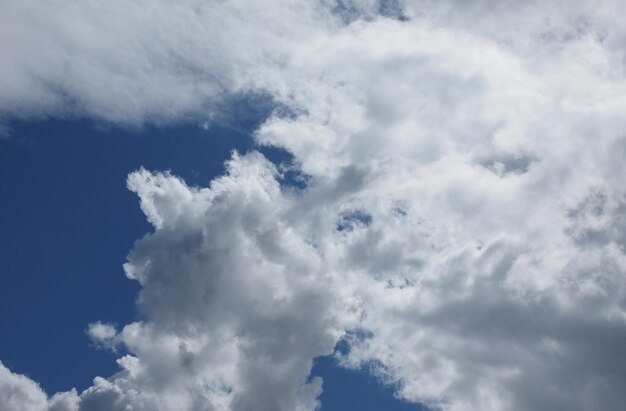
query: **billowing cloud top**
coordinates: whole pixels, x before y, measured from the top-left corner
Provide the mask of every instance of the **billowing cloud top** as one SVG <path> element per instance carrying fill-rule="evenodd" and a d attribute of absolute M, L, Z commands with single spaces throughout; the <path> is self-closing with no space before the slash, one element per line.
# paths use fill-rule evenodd
<path fill-rule="evenodd" d="M 622 410 L 626 400 L 626 190 L 623 181 L 626 171 L 626 30 L 621 22 L 622 1 L 419 1 L 330 0 L 212 1 L 186 0 L 177 2 L 151 1 L 5 1 L 0 4 L 0 112 L 3 119 L 45 116 L 84 116 L 121 124 L 164 123 L 214 113 L 224 96 L 252 91 L 268 94 L 281 107 L 255 131 L 256 142 L 289 150 L 307 184 L 301 190 L 284 182 L 282 171 L 258 153 L 234 154 L 227 164 L 227 173 L 205 188 L 191 187 L 171 174 L 139 170 L 128 177 L 128 187 L 137 193 L 154 232 L 136 243 L 125 266 L 127 276 L 143 285 L 138 304 L 146 320 L 117 329 L 103 322 L 90 325 L 89 335 L 100 346 L 127 351 L 118 361 L 122 371 L 108 378 L 96 378 L 91 388 L 48 396 L 32 381 L 0 366 L 0 410 L 234 410 L 238 411 L 315 410 L 322 381 L 308 378 L 314 357 L 331 354 L 338 341 L 345 340 L 349 349 L 337 354 L 345 367 L 369 366 L 384 382 L 396 384 L 398 397 L 446 411 Z"/>

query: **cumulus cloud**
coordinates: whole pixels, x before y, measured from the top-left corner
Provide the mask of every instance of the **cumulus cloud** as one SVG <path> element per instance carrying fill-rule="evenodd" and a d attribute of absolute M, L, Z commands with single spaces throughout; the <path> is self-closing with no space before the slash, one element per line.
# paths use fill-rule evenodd
<path fill-rule="evenodd" d="M 2 6 L 29 24 L 2 30 L 28 32 L 27 40 L 48 29 L 55 33 L 47 67 L 32 60 L 47 57 L 23 52 L 0 69 L 19 79 L 0 104 L 4 116 L 80 114 L 115 122 L 172 121 L 214 109 L 221 95 L 246 90 L 263 91 L 288 110 L 274 113 L 254 132 L 257 143 L 287 149 L 307 183 L 304 188 L 293 187 L 260 153 L 232 154 L 225 173 L 205 188 L 189 186 L 172 174 L 139 170 L 128 177 L 128 187 L 135 192 L 154 231 L 136 243 L 125 266 L 127 276 L 143 285 L 137 305 L 145 320 L 117 329 L 99 322 L 87 330 L 93 341 L 128 351 L 118 361 L 121 372 L 106 379 L 99 376 L 85 392 L 59 394 L 71 410 L 314 410 L 322 381 L 309 378 L 313 357 L 331 354 L 338 341 L 345 340 L 348 350 L 336 354 L 345 367 L 368 368 L 385 383 L 394 383 L 400 398 L 445 410 L 620 410 L 624 405 L 626 328 L 626 192 L 621 181 L 626 172 L 624 30 L 618 20 L 620 1 L 531 2 L 337 1 L 304 2 L 283 0 L 261 5 L 245 2 L 130 3 L 126 8 L 87 3 L 54 13 L 62 22 L 68 12 L 77 23 L 66 28 L 53 18 L 38 26 L 30 3 Z M 36 384 L 3 368 L 1 398 L 9 398 L 24 409 L 48 409 L 50 401 Z M 104 37 L 98 36 L 108 18 L 116 21 L 117 30 Z"/>
<path fill-rule="evenodd" d="M 100 347 L 112 349 L 114 350 L 117 343 L 117 332 L 115 328 L 112 324 L 107 324 L 99 321 L 94 323 L 89 324 L 87 329 L 87 333 L 92 342 L 97 346 Z"/>
<path fill-rule="evenodd" d="M 34 382 L 26 376 L 13 373 L 0 362 L 0 411 L 69 411 L 76 410 L 79 400 L 75 390 L 63 393 L 57 393 L 49 399 L 43 390 Z"/>

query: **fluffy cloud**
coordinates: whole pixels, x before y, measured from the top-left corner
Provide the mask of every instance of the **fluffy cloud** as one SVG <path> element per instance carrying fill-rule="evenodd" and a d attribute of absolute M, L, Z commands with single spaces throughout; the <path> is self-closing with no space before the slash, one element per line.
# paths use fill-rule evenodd
<path fill-rule="evenodd" d="M 56 394 L 49 399 L 40 387 L 26 376 L 13 373 L 9 370 L 0 361 L 0 411 L 72 411 L 77 409 L 79 399 L 75 390 L 63 393 Z"/>
<path fill-rule="evenodd" d="M 59 113 L 58 99 L 70 98 L 77 113 L 120 123 L 179 119 L 204 110 L 224 92 L 264 91 L 290 112 L 276 111 L 254 134 L 259 143 L 289 150 L 308 185 L 299 190 L 259 153 L 234 154 L 227 164 L 228 172 L 205 188 L 190 187 L 174 175 L 140 170 L 129 176 L 128 187 L 139 195 L 142 209 L 156 230 L 135 244 L 125 268 L 128 277 L 142 284 L 138 307 L 147 320 L 127 325 L 120 331 L 98 322 L 87 330 L 96 343 L 129 352 L 118 360 L 121 372 L 107 379 L 99 378 L 82 394 L 61 394 L 70 408 L 82 410 L 314 410 L 322 382 L 308 379 L 313 357 L 331 354 L 338 340 L 345 339 L 349 350 L 337 354 L 345 367 L 367 367 L 385 382 L 396 384 L 400 397 L 450 411 L 500 411 L 621 409 L 625 403 L 626 291 L 626 193 L 620 177 L 626 174 L 624 32 L 618 19 L 620 2 L 497 2 L 365 1 L 309 2 L 283 1 L 261 6 L 242 2 L 136 4 L 112 12 L 119 29 L 101 41 L 63 29 L 60 37 L 77 43 L 66 58 L 51 53 L 69 72 L 62 87 L 39 89 L 33 77 L 50 78 L 53 68 L 23 79 L 24 89 L 6 95 L 0 108 L 9 116 Z M 36 384 L 3 368 L 1 397 L 34 409 L 46 409 L 49 401 Z M 73 13 L 94 12 L 95 21 L 79 13 L 82 29 L 101 30 L 107 15 L 98 5 L 72 6 Z M 38 68 L 27 54 L 2 66 L 3 72 L 31 76 L 18 67 Z M 27 4 L 3 7 L 23 13 Z M 74 67 L 82 61 L 93 71 Z"/>

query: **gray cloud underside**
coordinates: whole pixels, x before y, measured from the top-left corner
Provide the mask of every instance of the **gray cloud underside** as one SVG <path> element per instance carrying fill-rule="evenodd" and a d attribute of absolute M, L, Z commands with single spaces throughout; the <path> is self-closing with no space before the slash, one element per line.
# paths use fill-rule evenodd
<path fill-rule="evenodd" d="M 35 383 L 0 366 L 1 410 L 315 410 L 322 382 L 308 379 L 313 357 L 331 354 L 336 343 L 345 338 L 350 350 L 338 355 L 344 367 L 369 367 L 383 382 L 396 384 L 398 397 L 448 411 L 621 410 L 626 402 L 626 259 L 625 134 L 626 125 L 625 30 L 620 20 L 623 1 L 486 1 L 230 1 L 186 1 L 176 2 L 3 2 L 0 6 L 0 45 L 9 57 L 0 60 L 0 112 L 5 119 L 47 116 L 84 116 L 123 125 L 175 122 L 190 118 L 212 121 L 224 96 L 250 91 L 266 93 L 292 114 L 270 116 L 254 134 L 259 144 L 282 147 L 294 155 L 298 171 L 309 176 L 304 190 L 281 186 L 280 171 L 259 153 L 232 156 L 226 174 L 204 188 L 190 187 L 173 175 L 141 170 L 129 175 L 128 187 L 137 193 L 154 232 L 137 242 L 125 266 L 127 276 L 143 285 L 137 306 L 147 320 L 116 329 L 105 323 L 91 324 L 88 334 L 99 346 L 129 352 L 118 360 L 121 372 L 105 379 L 98 377 L 90 389 L 47 396 Z"/>

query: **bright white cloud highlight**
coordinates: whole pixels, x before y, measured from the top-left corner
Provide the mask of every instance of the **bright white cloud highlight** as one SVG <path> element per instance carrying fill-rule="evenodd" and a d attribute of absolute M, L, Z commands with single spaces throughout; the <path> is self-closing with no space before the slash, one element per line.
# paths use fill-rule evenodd
<path fill-rule="evenodd" d="M 138 241 L 125 266 L 127 276 L 143 285 L 138 305 L 147 320 L 116 329 L 98 322 L 87 331 L 94 341 L 123 346 L 130 353 L 117 360 L 122 371 L 107 379 L 98 377 L 85 392 L 61 394 L 71 410 L 314 410 L 322 382 L 307 380 L 314 357 L 329 354 L 343 337 L 351 349 L 340 358 L 346 367 L 370 366 L 384 381 L 397 383 L 399 397 L 450 411 L 620 410 L 626 402 L 626 364 L 622 361 L 626 344 L 626 193 L 621 180 L 626 173 L 624 31 L 619 20 L 620 1 L 530 2 L 302 2 L 285 0 L 262 4 L 243 2 L 124 3 L 125 7 L 86 3 L 80 6 L 52 5 L 43 27 L 29 2 L 4 6 L 5 31 L 32 41 L 50 32 L 48 53 L 12 52 L 15 58 L 2 63 L 4 95 L 0 107 L 5 116 L 84 115 L 124 124 L 169 121 L 212 110 L 221 93 L 264 91 L 293 113 L 275 113 L 255 133 L 258 143 L 282 147 L 294 155 L 298 169 L 310 178 L 302 191 L 281 183 L 280 171 L 260 154 L 232 155 L 225 174 L 205 188 L 191 187 L 171 174 L 139 170 L 127 178 L 155 232 Z M 50 401 L 32 381 L 2 368 L 0 398 L 10 398 L 18 409 L 48 409 Z M 113 23 L 117 29 L 108 36 L 95 35 Z M 71 15 L 75 25 L 59 24 Z"/>

